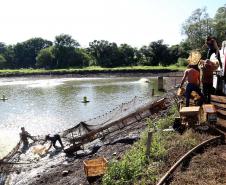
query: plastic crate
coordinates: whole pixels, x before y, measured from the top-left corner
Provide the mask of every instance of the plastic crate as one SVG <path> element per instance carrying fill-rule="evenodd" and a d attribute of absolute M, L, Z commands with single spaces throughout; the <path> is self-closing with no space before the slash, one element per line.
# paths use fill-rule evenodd
<path fill-rule="evenodd" d="M 108 162 L 104 157 L 100 157 L 95 159 L 89 160 L 84 160 L 83 162 L 84 166 L 84 170 L 87 177 L 91 177 L 103 175 L 105 172 L 107 168 L 107 164 Z"/>

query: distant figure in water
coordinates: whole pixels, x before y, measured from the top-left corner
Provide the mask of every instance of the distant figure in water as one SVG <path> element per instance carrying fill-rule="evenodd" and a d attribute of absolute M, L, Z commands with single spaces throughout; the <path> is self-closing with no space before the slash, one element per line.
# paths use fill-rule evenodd
<path fill-rule="evenodd" d="M 20 143 L 21 141 L 23 143 L 22 152 L 24 152 L 28 149 L 29 145 L 28 138 L 29 138 L 34 141 L 36 141 L 33 136 L 29 135 L 31 134 L 27 132 L 24 127 L 21 127 L 20 139 Z"/>
<path fill-rule="evenodd" d="M 84 96 L 83 99 L 82 103 L 88 103 L 90 101 L 88 101 L 86 96 Z"/>
<path fill-rule="evenodd" d="M 7 99 L 3 93 L 1 100 L 6 101 L 4 100 L 8 100 Z"/>
<path fill-rule="evenodd" d="M 48 141 L 52 142 L 51 143 L 48 149 L 49 150 L 52 146 L 52 144 L 54 148 L 57 149 L 59 148 L 56 146 L 56 144 L 57 140 L 60 144 L 62 149 L 63 147 L 64 149 L 64 146 L 61 139 L 59 134 L 56 134 L 52 136 L 48 134 L 47 136 L 46 134 L 45 141 L 41 144 L 44 144 Z"/>

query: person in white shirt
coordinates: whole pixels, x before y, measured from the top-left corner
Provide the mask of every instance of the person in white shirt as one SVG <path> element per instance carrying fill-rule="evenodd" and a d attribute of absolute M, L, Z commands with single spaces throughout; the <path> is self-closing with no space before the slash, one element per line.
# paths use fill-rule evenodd
<path fill-rule="evenodd" d="M 222 42 L 222 50 L 224 55 L 226 56 L 226 40 L 225 40 Z M 225 39 L 226 39 L 226 31 L 225 33 Z"/>

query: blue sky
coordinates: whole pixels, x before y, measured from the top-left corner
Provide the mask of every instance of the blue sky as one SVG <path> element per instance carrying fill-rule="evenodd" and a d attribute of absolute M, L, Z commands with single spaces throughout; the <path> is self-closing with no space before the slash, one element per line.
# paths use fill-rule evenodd
<path fill-rule="evenodd" d="M 143 45 L 147 45 L 151 42 L 156 40 L 163 39 L 165 44 L 173 45 L 178 43 L 184 38 L 181 34 L 181 26 L 186 19 L 190 16 L 195 9 L 206 7 L 210 17 L 214 16 L 218 8 L 226 4 L 226 0 L 0 0 L 1 9 L 0 13 L 1 21 L 0 42 L 8 44 L 15 44 L 34 37 L 41 37 L 53 41 L 55 36 L 64 33 L 70 35 L 81 44 L 82 47 L 86 47 L 92 40 L 107 40 L 118 44 L 125 43 L 129 44 L 134 47 L 140 47 Z"/>

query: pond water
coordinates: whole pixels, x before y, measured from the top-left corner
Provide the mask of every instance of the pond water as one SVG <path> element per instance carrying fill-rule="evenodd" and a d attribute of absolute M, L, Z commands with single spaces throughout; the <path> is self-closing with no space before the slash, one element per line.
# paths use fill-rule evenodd
<path fill-rule="evenodd" d="M 0 100 L 0 156 L 8 152 L 8 149 L 15 145 L 19 138 L 20 127 L 24 126 L 28 132 L 34 135 L 52 133 L 56 133 L 76 125 L 81 121 L 84 121 L 102 114 L 125 102 L 129 101 L 136 96 L 138 96 L 150 99 L 150 95 L 151 89 L 155 86 L 157 79 L 153 78 L 148 78 L 151 82 L 146 84 L 145 80 L 138 77 L 124 77 L 102 78 L 59 78 L 33 77 L 22 78 L 16 77 L 18 78 L 0 78 L 0 96 L 1 98 L 4 94 L 7 99 L 6 101 Z M 85 95 L 90 102 L 88 103 L 82 103 L 83 98 Z"/>

